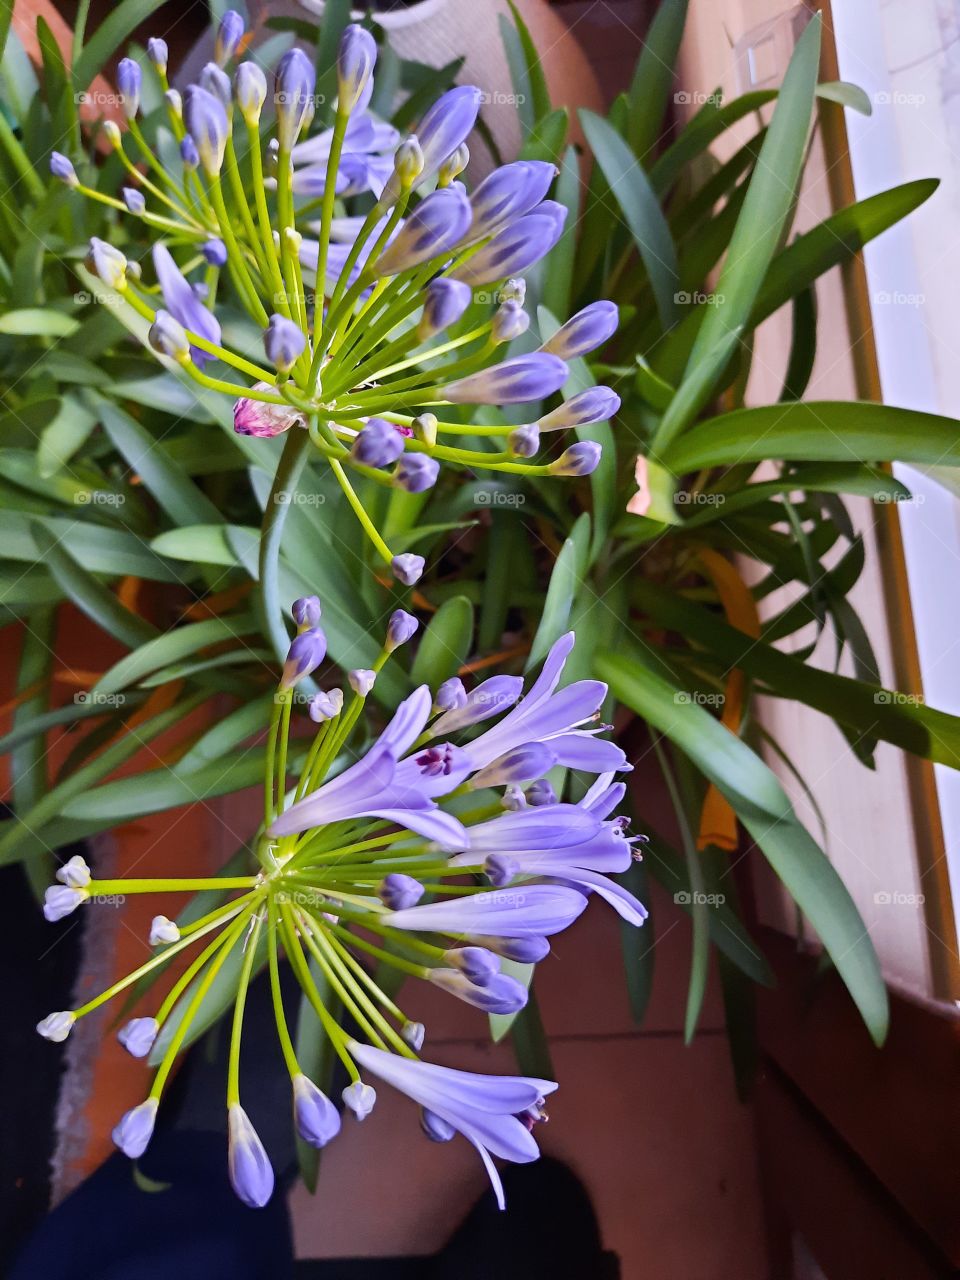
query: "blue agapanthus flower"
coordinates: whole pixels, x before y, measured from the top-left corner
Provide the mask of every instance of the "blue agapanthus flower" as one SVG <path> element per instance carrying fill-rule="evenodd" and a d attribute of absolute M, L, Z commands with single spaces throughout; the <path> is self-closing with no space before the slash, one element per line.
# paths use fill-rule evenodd
<path fill-rule="evenodd" d="M 147 1098 L 120 1118 L 112 1136 L 120 1149 L 136 1159 L 148 1145 L 171 1068 L 212 984 L 233 955 L 234 1007 L 227 1087 L 229 1177 L 244 1204 L 262 1206 L 273 1192 L 270 1158 L 240 1102 L 239 1071 L 245 1000 L 255 970 L 269 970 L 279 1041 L 290 1077 L 296 1130 L 305 1142 L 321 1148 L 341 1131 L 341 1110 L 300 1067 L 278 978 L 281 958 L 290 964 L 348 1080 L 340 1093 L 342 1108 L 362 1121 L 376 1106 L 376 1079 L 404 1093 L 421 1107 L 421 1129 L 435 1142 L 463 1135 L 480 1152 L 502 1207 L 503 1193 L 492 1157 L 528 1162 L 539 1154 L 531 1132 L 556 1082 L 522 1077 L 476 1075 L 421 1060 L 426 1028 L 403 1011 L 404 991 L 385 990 L 376 977 L 383 967 L 431 985 L 487 1014 L 515 1014 L 527 1003 L 528 988 L 501 967 L 503 959 L 534 965 L 548 956 L 552 938 L 577 920 L 595 894 L 635 927 L 647 917 L 644 906 L 614 878 L 637 856 L 623 819 L 611 816 L 626 790 L 617 777 L 631 766 L 597 720 L 607 687 L 591 679 L 560 686 L 574 636 L 558 639 L 529 690 L 520 676 L 494 676 L 468 690 L 456 676 L 433 693 L 423 684 L 407 697 L 375 740 L 352 762 L 347 747 L 377 676 L 390 654 L 413 637 L 418 620 L 401 609 L 393 614 L 374 670 L 351 673 L 352 698 L 333 688 L 314 695 L 307 705 L 316 736 L 307 740 L 290 734 L 298 684 L 321 664 L 326 650 L 317 599 L 297 600 L 292 611 L 298 629 L 282 672 L 267 734 L 263 821 L 255 842 L 259 866 L 254 873 L 205 879 L 97 880 L 79 855 L 60 868 L 43 910 L 53 922 L 107 895 L 216 890 L 220 903 L 198 918 L 155 916 L 149 937 L 157 955 L 76 1009 L 53 1012 L 37 1026 L 41 1036 L 63 1041 L 77 1020 L 184 955 L 193 954 L 151 1015 L 134 1017 L 118 1033 L 122 1046 L 158 1068 Z M 560 801 L 546 775 L 559 766 L 594 775 L 594 783 L 577 803 Z"/>

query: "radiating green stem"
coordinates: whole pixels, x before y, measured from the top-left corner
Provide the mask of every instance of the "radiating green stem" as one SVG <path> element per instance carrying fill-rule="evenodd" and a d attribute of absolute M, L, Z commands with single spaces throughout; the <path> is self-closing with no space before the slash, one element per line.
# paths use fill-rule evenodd
<path fill-rule="evenodd" d="M 263 923 L 263 908 L 253 918 L 252 925 L 244 943 L 244 954 L 234 1006 L 227 1078 L 227 1107 L 240 1102 L 239 1084 L 239 1066 L 242 1029 L 246 998 L 255 956 Z"/>

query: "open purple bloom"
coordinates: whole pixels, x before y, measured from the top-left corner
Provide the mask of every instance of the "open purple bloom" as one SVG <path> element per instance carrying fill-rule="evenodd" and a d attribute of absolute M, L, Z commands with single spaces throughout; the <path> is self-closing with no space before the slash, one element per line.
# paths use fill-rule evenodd
<path fill-rule="evenodd" d="M 544 1099 L 558 1088 L 555 1082 L 530 1077 L 481 1075 L 404 1058 L 352 1041 L 349 1050 L 365 1069 L 408 1096 L 428 1113 L 463 1135 L 476 1147 L 483 1160 L 501 1209 L 505 1207 L 503 1188 L 491 1156 L 522 1163 L 533 1161 L 540 1155 L 535 1139 L 518 1116 L 539 1109 Z"/>
<path fill-rule="evenodd" d="M 390 918 L 390 927 L 421 932 L 439 931 L 454 934 L 488 934 L 492 936 L 521 937 L 533 934 L 547 936 L 566 929 L 583 911 L 586 903 L 581 894 L 564 886 L 542 885 L 524 885 L 517 891 L 502 891 L 473 894 L 460 899 L 437 901 L 394 913 Z"/>

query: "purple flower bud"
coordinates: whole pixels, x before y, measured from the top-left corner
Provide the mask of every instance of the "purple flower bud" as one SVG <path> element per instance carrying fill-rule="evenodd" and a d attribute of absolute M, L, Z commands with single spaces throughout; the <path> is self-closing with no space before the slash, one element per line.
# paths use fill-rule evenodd
<path fill-rule="evenodd" d="M 282 373 L 288 372 L 296 362 L 305 349 L 306 337 L 302 329 L 291 320 L 275 313 L 271 317 L 263 335 L 264 349 L 268 360 Z"/>
<path fill-rule="evenodd" d="M 159 310 L 148 331 L 148 340 L 152 348 L 160 354 L 181 362 L 190 358 L 190 344 L 183 326 L 165 310 Z"/>
<path fill-rule="evenodd" d="M 506 854 L 491 854 L 485 859 L 484 869 L 491 883 L 498 888 L 506 886 L 519 872 L 520 866 L 517 861 Z"/>
<path fill-rule="evenodd" d="M 392 478 L 396 486 L 412 493 L 422 492 L 433 487 L 439 475 L 440 465 L 436 459 L 428 455 L 420 453 L 405 453 L 398 463 Z"/>
<path fill-rule="evenodd" d="M 601 459 L 602 451 L 600 444 L 592 441 L 580 441 L 565 450 L 549 467 L 549 474 L 572 477 L 586 476 L 595 471 Z"/>
<path fill-rule="evenodd" d="M 621 405 L 621 399 L 611 388 L 600 385 L 585 389 L 573 396 L 562 405 L 540 419 L 538 425 L 541 431 L 550 431 L 588 425 L 607 420 L 615 415 Z"/>
<path fill-rule="evenodd" d="M 550 950 L 550 942 L 545 936 L 532 935 L 521 938 L 497 938 L 475 937 L 474 942 L 480 942 L 503 957 L 519 963 L 537 963 L 546 957 Z"/>
<path fill-rule="evenodd" d="M 43 915 L 48 922 L 57 922 L 70 914 L 86 900 L 88 895 L 84 889 L 71 887 L 63 885 L 55 885 L 47 888 L 44 897 Z"/>
<path fill-rule="evenodd" d="M 530 213 L 503 228 L 455 271 L 454 278 L 463 280 L 475 288 L 522 272 L 545 256 L 554 246 L 562 233 L 567 211 L 565 207 L 551 201 L 544 201 Z"/>
<path fill-rule="evenodd" d="M 85 260 L 87 267 L 109 287 L 122 291 L 126 285 L 127 259 L 121 252 L 106 242 L 93 236 L 89 243 L 88 253 Z"/>
<path fill-rule="evenodd" d="M 556 356 L 536 352 L 531 354 L 513 357 L 479 372 L 455 381 L 442 388 L 441 393 L 446 400 L 457 403 L 504 405 L 540 400 L 556 392 L 566 380 L 569 374 L 568 366 Z"/>
<path fill-rule="evenodd" d="M 79 889 L 85 888 L 90 884 L 91 874 L 89 866 L 81 855 L 74 855 L 56 871 L 56 878 L 59 882 L 72 888 Z"/>
<path fill-rule="evenodd" d="M 501 973 L 494 975 L 484 987 L 473 983 L 459 970 L 451 968 L 435 968 L 428 971 L 428 980 L 443 990 L 488 1013 L 508 1014 L 517 1012 L 526 1005 L 528 998 L 527 988 L 508 975 Z"/>
<path fill-rule="evenodd" d="M 123 187 L 121 193 L 122 197 L 128 211 L 135 215 L 140 215 L 145 211 L 146 205 L 145 198 L 141 192 L 134 188 L 128 187 Z"/>
<path fill-rule="evenodd" d="M 157 37 L 149 37 L 146 46 L 147 55 L 158 74 L 162 76 L 166 74 L 168 63 L 168 47 L 166 41 Z"/>
<path fill-rule="evenodd" d="M 159 1100 L 153 1096 L 126 1112 L 112 1131 L 112 1139 L 116 1146 L 132 1160 L 141 1157 L 148 1145 L 154 1129 Z"/>
<path fill-rule="evenodd" d="M 377 890 L 378 895 L 385 906 L 394 911 L 402 910 L 416 905 L 425 892 L 424 886 L 415 879 L 404 874 L 390 873 L 383 879 Z"/>
<path fill-rule="evenodd" d="M 348 682 L 352 690 L 360 697 L 365 697 L 371 692 L 376 680 L 376 672 L 368 669 L 356 669 L 348 672 Z"/>
<path fill-rule="evenodd" d="M 219 101 L 229 116 L 233 103 L 231 82 L 228 75 L 214 62 L 208 62 L 202 69 L 199 76 L 199 85 Z"/>
<path fill-rule="evenodd" d="M 119 1042 L 134 1058 L 144 1058 L 151 1050 L 159 1032 L 159 1024 L 156 1018 L 150 1017 L 134 1018 L 119 1030 L 117 1037 Z"/>
<path fill-rule="evenodd" d="M 184 119 L 187 131 L 194 142 L 199 161 L 208 177 L 217 177 L 222 167 L 229 127 L 226 111 L 223 102 L 206 89 L 198 85 L 190 85 L 186 91 L 184 101 Z M 185 163 L 189 163 L 182 143 L 181 150 Z"/>
<path fill-rule="evenodd" d="M 205 260 L 209 265 L 220 268 L 226 264 L 228 256 L 226 246 L 223 241 L 217 238 L 211 238 L 202 245 L 201 251 Z"/>
<path fill-rule="evenodd" d="M 467 694 L 462 681 L 457 677 L 451 677 L 442 683 L 437 690 L 434 700 L 434 707 L 442 711 L 454 710 L 465 705 L 467 701 Z"/>
<path fill-rule="evenodd" d="M 239 64 L 235 74 L 234 93 L 236 103 L 245 122 L 250 125 L 258 123 L 267 93 L 267 81 L 264 73 L 258 65 L 250 60 Z"/>
<path fill-rule="evenodd" d="M 340 41 L 337 56 L 337 89 L 338 93 L 337 110 L 342 113 L 349 113 L 354 110 L 371 76 L 377 55 L 376 41 L 370 32 L 357 24 L 349 24 L 344 28 Z"/>
<path fill-rule="evenodd" d="M 526 801 L 522 789 L 514 784 L 506 787 L 501 797 L 501 806 L 506 810 L 510 812 L 517 812 L 526 807 Z"/>
<path fill-rule="evenodd" d="M 200 161 L 199 153 L 196 144 L 188 132 L 181 141 L 180 146 L 180 151 L 182 162 L 189 171 L 198 168 Z"/>
<path fill-rule="evenodd" d="M 541 203 L 557 172 L 554 164 L 538 161 L 517 161 L 497 168 L 480 182 L 470 199 L 473 214 L 469 237 L 472 241 L 483 238 L 528 213 Z"/>
<path fill-rule="evenodd" d="M 295 1125 L 299 1136 L 311 1146 L 322 1148 L 339 1133 L 341 1125 L 339 1113 L 329 1098 L 304 1074 L 300 1073 L 293 1078 L 293 1098 Z"/>
<path fill-rule="evenodd" d="M 472 292 L 469 286 L 460 281 L 442 277 L 437 277 L 427 286 L 422 316 L 417 329 L 417 337 L 420 342 L 424 342 L 457 322 L 462 316 L 472 301 Z"/>
<path fill-rule="evenodd" d="M 420 122 L 417 132 L 424 158 L 424 176 L 428 175 L 438 170 L 443 160 L 465 141 L 475 124 L 479 110 L 482 94 L 476 86 L 458 86 L 443 94 L 428 110 Z"/>
<path fill-rule="evenodd" d="M 135 118 L 140 108 L 142 80 L 142 72 L 138 62 L 126 56 L 119 63 L 117 68 L 116 79 L 117 88 L 121 96 L 122 107 L 124 114 L 129 121 Z"/>
<path fill-rule="evenodd" d="M 551 783 L 545 777 L 533 782 L 526 792 L 526 799 L 528 804 L 533 807 L 541 807 L 558 803 L 558 798 Z"/>
<path fill-rule="evenodd" d="M 326 636 L 321 628 L 315 627 L 299 633 L 292 641 L 284 664 L 280 687 L 286 689 L 293 687 L 296 683 L 314 670 L 322 662 L 326 652 Z"/>
<path fill-rule="evenodd" d="M 375 278 L 393 275 L 424 263 L 445 253 L 460 240 L 469 224 L 470 212 L 469 202 L 461 192 L 453 188 L 443 188 L 435 191 L 423 199 L 390 244 L 369 268 Z"/>
<path fill-rule="evenodd" d="M 321 691 L 315 694 L 310 701 L 308 709 L 310 717 L 314 722 L 319 723 L 329 720 L 340 714 L 343 704 L 343 692 L 339 688 L 327 691 Z"/>
<path fill-rule="evenodd" d="M 374 1088 L 357 1080 L 343 1090 L 341 1096 L 344 1103 L 355 1115 L 358 1121 L 365 1119 L 371 1112 L 376 1102 L 376 1092 Z"/>
<path fill-rule="evenodd" d="M 511 341 L 521 336 L 529 328 L 530 318 L 518 302 L 508 300 L 502 304 L 494 316 L 491 329 L 491 340 L 498 344 Z"/>
<path fill-rule="evenodd" d="M 535 456 L 540 447 L 540 434 L 536 424 L 526 424 L 513 430 L 508 437 L 509 450 L 517 457 L 528 458 Z"/>
<path fill-rule="evenodd" d="M 76 1015 L 71 1011 L 57 1011 L 46 1016 L 36 1026 L 37 1032 L 44 1038 L 52 1042 L 59 1043 L 64 1041 L 70 1033 L 76 1020 Z"/>
<path fill-rule="evenodd" d="M 390 652 L 410 640 L 419 628 L 419 622 L 414 616 L 402 609 L 397 609 L 392 614 L 388 625 L 385 648 Z"/>
<path fill-rule="evenodd" d="M 301 597 L 296 599 L 291 606 L 291 616 L 301 631 L 318 625 L 322 614 L 322 607 L 319 598 L 315 596 Z"/>
<path fill-rule="evenodd" d="M 499 960 L 490 950 L 483 947 L 469 945 L 445 951 L 442 957 L 444 963 L 459 970 L 474 983 L 480 986 L 487 986 L 495 975 L 499 974 L 500 968 Z"/>
<path fill-rule="evenodd" d="M 312 108 L 316 77 L 313 63 L 299 47 L 295 46 L 282 56 L 277 67 L 275 81 L 275 97 L 277 124 L 277 138 L 281 152 L 290 152 Z"/>
<path fill-rule="evenodd" d="M 508 751 L 474 774 L 470 784 L 475 789 L 500 785 L 524 783 L 543 776 L 556 762 L 556 755 L 546 743 L 532 741 Z"/>
<path fill-rule="evenodd" d="M 176 923 L 163 914 L 159 914 L 152 919 L 149 935 L 149 946 L 174 943 L 180 939 L 180 931 Z"/>
<path fill-rule="evenodd" d="M 423 574 L 425 566 L 425 560 L 422 556 L 409 552 L 394 556 L 391 562 L 391 571 L 395 579 L 407 586 L 412 586 L 419 581 Z"/>
<path fill-rule="evenodd" d="M 229 1177 L 234 1190 L 243 1203 L 252 1208 L 262 1208 L 270 1199 L 274 1186 L 274 1173 L 262 1143 L 242 1107 L 235 1102 L 228 1107 L 228 1136 L 229 1140 L 228 1163 Z"/>
<path fill-rule="evenodd" d="M 415 1052 L 419 1052 L 423 1045 L 425 1037 L 425 1028 L 423 1023 L 411 1021 L 407 1021 L 401 1028 L 399 1033 L 401 1037 Z"/>
<path fill-rule="evenodd" d="M 619 320 L 619 312 L 616 304 L 609 301 L 597 301 L 582 309 L 561 326 L 552 337 L 542 344 L 541 350 L 553 353 L 567 360 L 584 355 L 603 345 L 615 333 Z"/>
<path fill-rule="evenodd" d="M 371 418 L 358 433 L 351 448 L 351 458 L 364 465 L 380 468 L 393 464 L 404 451 L 404 438 L 394 425 L 381 418 Z"/>
<path fill-rule="evenodd" d="M 452 1140 L 457 1131 L 448 1121 L 426 1108 L 421 1108 L 420 1117 L 420 1125 L 423 1132 L 431 1141 L 440 1143 Z"/>
<path fill-rule="evenodd" d="M 217 64 L 222 68 L 233 57 L 244 34 L 244 21 L 241 15 L 235 10 L 227 10 L 221 19 L 215 42 L 214 57 Z"/>
<path fill-rule="evenodd" d="M 50 158 L 50 173 L 57 179 L 72 187 L 76 187 L 79 181 L 74 166 L 70 160 L 60 152 L 52 151 Z"/>

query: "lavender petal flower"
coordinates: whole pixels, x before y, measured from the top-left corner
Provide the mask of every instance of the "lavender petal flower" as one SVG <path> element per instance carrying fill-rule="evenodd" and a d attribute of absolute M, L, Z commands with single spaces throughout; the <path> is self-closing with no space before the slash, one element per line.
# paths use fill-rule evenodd
<path fill-rule="evenodd" d="M 543 199 L 557 172 L 554 164 L 538 161 L 518 161 L 499 167 L 482 180 L 469 198 L 473 215 L 467 241 L 472 242 L 490 235 L 533 210 Z"/>
<path fill-rule="evenodd" d="M 431 727 L 432 736 L 438 737 L 452 733 L 500 714 L 515 704 L 523 691 L 523 677 L 493 676 L 484 681 L 466 695 L 466 699 L 437 719 Z"/>
<path fill-rule="evenodd" d="M 568 366 L 557 357 L 540 352 L 514 357 L 446 385 L 439 393 L 447 400 L 454 403 L 504 405 L 540 400 L 558 391 L 569 375 Z"/>
<path fill-rule="evenodd" d="M 186 329 L 218 346 L 221 341 L 221 329 L 216 317 L 200 302 L 192 288 L 180 271 L 165 245 L 158 243 L 153 246 L 153 262 L 167 311 Z M 193 361 L 199 368 L 215 357 L 193 345 L 190 350 Z"/>
<path fill-rule="evenodd" d="M 404 439 L 394 425 L 381 418 L 369 418 L 365 426 L 358 432 L 351 449 L 351 455 L 355 461 L 371 467 L 381 468 L 391 465 L 400 457 L 404 450 Z"/>
<path fill-rule="evenodd" d="M 235 10 L 226 10 L 223 15 L 220 22 L 215 40 L 214 57 L 216 62 L 220 67 L 224 67 L 234 55 L 244 34 L 244 21 L 241 15 Z"/>
<path fill-rule="evenodd" d="M 452 273 L 452 278 L 464 281 L 474 289 L 508 277 L 520 274 L 542 258 L 553 248 L 562 233 L 567 211 L 565 207 L 545 200 L 530 213 L 500 230 L 472 256 Z"/>
<path fill-rule="evenodd" d="M 390 916 L 390 927 L 415 931 L 438 931 L 454 934 L 487 934 L 506 937 L 524 937 L 532 934 L 549 936 L 566 928 L 579 916 L 585 905 L 582 895 L 562 886 L 540 885 L 525 885 L 515 892 L 491 892 L 474 894 L 452 901 L 439 901 L 397 912 Z"/>
<path fill-rule="evenodd" d="M 472 301 L 472 292 L 469 286 L 460 281 L 438 276 L 427 286 L 422 316 L 417 329 L 417 337 L 421 342 L 425 342 L 435 335 L 458 321 Z"/>
<path fill-rule="evenodd" d="M 582 440 L 567 448 L 549 467 L 549 474 L 573 477 L 581 477 L 589 475 L 598 467 L 603 450 L 599 443 L 589 440 Z"/>
<path fill-rule="evenodd" d="M 234 408 L 234 429 L 237 434 L 265 438 L 276 436 L 285 432 L 294 426 L 305 426 L 305 421 L 301 412 L 292 406 L 242 397 L 236 401 Z M 276 389 L 267 383 L 256 383 L 255 389 L 263 391 Z"/>
<path fill-rule="evenodd" d="M 133 1019 L 124 1025 L 117 1034 L 117 1038 L 121 1045 L 135 1058 L 145 1058 L 152 1048 L 159 1031 L 159 1024 L 155 1017 L 142 1017 Z"/>
<path fill-rule="evenodd" d="M 184 122 L 194 145 L 200 163 L 209 177 L 217 177 L 222 167 L 229 130 L 229 123 L 223 101 L 200 85 L 189 85 L 184 96 Z"/>

